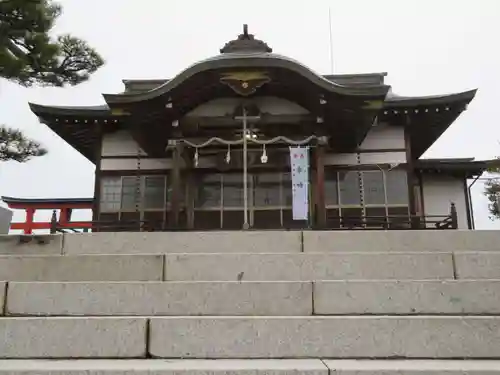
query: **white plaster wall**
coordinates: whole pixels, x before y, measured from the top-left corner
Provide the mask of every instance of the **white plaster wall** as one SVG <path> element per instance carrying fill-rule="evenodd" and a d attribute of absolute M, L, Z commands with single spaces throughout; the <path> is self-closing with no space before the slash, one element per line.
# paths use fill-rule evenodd
<path fill-rule="evenodd" d="M 372 127 L 360 147 L 360 149 L 364 150 L 375 149 L 405 149 L 404 133 L 404 129 L 400 127 L 395 127 L 382 124 Z"/>
<path fill-rule="evenodd" d="M 463 179 L 446 176 L 429 174 L 423 176 L 422 180 L 423 186 L 424 210 L 424 215 L 447 215 L 450 210 L 450 206 L 451 202 L 455 203 L 458 216 L 458 225 L 460 229 L 468 229 L 466 202 L 466 196 L 464 190 Z"/>
<path fill-rule="evenodd" d="M 104 135 L 102 143 L 102 156 L 133 156 L 138 154 L 139 151 L 142 155 L 146 155 L 144 151 L 140 149 L 137 143 L 133 138 L 131 134 L 126 130 L 121 130 L 114 133 Z"/>
<path fill-rule="evenodd" d="M 372 152 L 360 153 L 360 164 L 363 165 L 388 164 L 401 164 L 406 162 L 406 153 L 403 151 L 399 152 Z M 357 153 L 349 153 L 337 154 L 331 153 L 333 154 L 327 154 L 325 158 L 325 165 L 358 165 L 357 157 Z"/>
<path fill-rule="evenodd" d="M 270 97 L 259 97 L 254 99 L 254 103 L 258 106 L 263 113 L 278 114 L 308 114 L 307 110 L 295 103 L 281 98 L 268 96 Z M 199 106 L 185 116 L 224 116 L 233 113 L 235 108 L 240 102 L 238 99 L 232 98 L 219 98 L 207 102 Z"/>

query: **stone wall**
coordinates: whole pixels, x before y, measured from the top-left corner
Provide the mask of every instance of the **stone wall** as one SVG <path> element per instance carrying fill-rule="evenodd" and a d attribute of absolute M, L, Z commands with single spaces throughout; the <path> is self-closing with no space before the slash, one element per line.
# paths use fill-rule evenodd
<path fill-rule="evenodd" d="M 0 208 L 0 234 L 5 234 L 9 233 L 11 220 L 12 220 L 13 212 L 8 209 L 1 207 Z"/>

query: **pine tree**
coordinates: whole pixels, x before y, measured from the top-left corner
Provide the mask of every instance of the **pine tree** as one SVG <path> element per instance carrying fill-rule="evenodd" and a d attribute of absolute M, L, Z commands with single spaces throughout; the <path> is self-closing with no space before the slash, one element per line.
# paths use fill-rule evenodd
<path fill-rule="evenodd" d="M 60 5 L 50 0 L 0 0 L 0 78 L 4 78 L 27 87 L 35 85 L 44 86 L 53 86 L 76 85 L 87 80 L 104 63 L 99 54 L 84 41 L 70 35 L 63 35 L 54 39 L 49 34 L 62 10 Z"/>
<path fill-rule="evenodd" d="M 500 167 L 496 166 L 491 168 L 487 171 L 491 177 L 485 181 L 485 186 L 484 195 L 487 197 L 489 202 L 488 207 L 490 214 L 491 219 L 500 219 Z M 498 159 L 500 164 L 500 157 L 499 159 Z"/>
<path fill-rule="evenodd" d="M 51 37 L 50 32 L 61 13 L 62 9 L 60 5 L 50 0 L 0 0 L 0 77 L 16 83 L 25 87 L 38 86 L 55 86 L 76 85 L 87 80 L 104 62 L 100 55 L 84 41 L 70 35 L 63 35 L 56 38 Z M 6 127 L 0 125 L 0 161 L 13 160 L 24 162 L 36 156 L 42 156 L 48 152 L 38 143 L 25 137 L 21 131 Z"/>
<path fill-rule="evenodd" d="M 4 161 L 13 160 L 19 162 L 25 162 L 33 157 L 46 155 L 47 151 L 40 144 L 24 136 L 22 132 L 18 130 L 0 126 L 0 161 Z"/>

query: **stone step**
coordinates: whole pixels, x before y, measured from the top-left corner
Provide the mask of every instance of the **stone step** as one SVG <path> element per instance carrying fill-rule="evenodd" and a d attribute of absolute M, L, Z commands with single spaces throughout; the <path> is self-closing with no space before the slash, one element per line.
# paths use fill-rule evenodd
<path fill-rule="evenodd" d="M 10 318 L 0 318 L 0 358 L 132 358 L 145 357 L 147 349 L 146 341 L 148 320 L 144 318 L 91 317 L 71 318 L 64 317 L 48 318 Z"/>
<path fill-rule="evenodd" d="M 142 232 L 98 233 L 51 235 L 0 235 L 0 255 L 30 254 L 35 255 L 64 254 L 72 255 L 93 254 L 153 254 L 176 253 L 204 253 L 208 252 L 221 253 L 287 253 L 310 252 L 453 252 L 500 251 L 500 231 L 490 230 L 440 230 L 414 231 L 410 230 L 392 231 L 358 231 L 266 231 L 196 232 Z"/>
<path fill-rule="evenodd" d="M 490 360 L 323 360 L 330 371 L 330 375 L 487 375 L 500 374 L 500 361 Z"/>
<path fill-rule="evenodd" d="M 71 256 L 54 255 L 40 256 L 33 255 L 19 256 L 0 256 L 0 280 L 13 281 L 159 281 L 163 280 L 164 260 L 163 255 L 93 255 Z"/>
<path fill-rule="evenodd" d="M 141 232 L 99 233 L 75 234 L 64 234 L 64 242 L 63 253 L 75 255 L 82 254 L 97 254 L 101 253 L 114 254 L 141 253 L 146 254 L 185 253 L 235 253 L 272 253 L 276 252 L 281 253 L 297 253 L 302 251 L 302 231 L 296 231 L 212 231 L 210 232 Z"/>
<path fill-rule="evenodd" d="M 417 280 L 434 279 L 454 279 L 453 257 L 451 253 L 310 253 L 288 254 L 250 254 L 166 254 L 165 279 L 176 281 L 223 281 L 227 280 L 266 281 L 292 281 L 366 279 L 413 279 Z"/>
<path fill-rule="evenodd" d="M 433 358 L 448 359 L 459 358 L 496 359 L 500 358 L 500 317 L 438 317 L 432 316 L 334 317 L 152 317 L 150 323 L 150 333 L 149 352 L 153 357 L 168 358 L 198 359 L 237 358 L 398 358 Z"/>
<path fill-rule="evenodd" d="M 458 268 L 455 272 L 452 253 L 304 253 L 264 254 L 247 253 L 241 254 L 204 254 L 195 254 L 167 254 L 164 265 L 164 255 L 80 255 L 76 256 L 50 255 L 44 256 L 28 255 L 20 256 L 6 255 L 0 256 L 0 280 L 11 281 L 160 281 L 165 278 L 172 281 L 239 281 L 243 280 L 272 281 L 294 281 L 360 279 L 453 279 L 456 273 L 463 276 L 474 275 L 471 270 L 476 269 L 476 274 L 483 269 L 490 275 L 496 272 L 487 268 L 496 268 L 496 263 L 487 263 L 479 268 L 470 264 L 468 257 L 456 262 Z M 497 259 L 500 253 L 487 253 L 483 258 L 487 260 L 491 257 Z"/>
<path fill-rule="evenodd" d="M 500 279 L 500 252 L 468 252 L 463 253 L 456 253 L 454 256 L 456 271 L 456 277 L 464 279 Z"/>
<path fill-rule="evenodd" d="M 56 282 L 42 283 L 23 283 L 13 282 L 9 283 L 6 307 L 6 314 L 19 315 L 55 315 L 59 316 L 70 315 L 74 316 L 93 315 L 233 315 L 312 315 L 312 284 L 307 282 L 232 282 L 162 282 L 132 283 L 128 282 L 110 283 L 60 283 Z"/>
<path fill-rule="evenodd" d="M 500 317 L 471 316 L 465 317 L 406 316 L 360 317 L 155 317 L 149 318 L 111 317 L 64 317 L 22 318 L 5 317 L 0 320 L 0 359 L 143 358 L 148 355 L 154 358 L 183 359 L 229 359 L 234 358 L 267 359 L 332 358 L 342 359 L 359 358 L 385 359 L 389 358 L 440 359 L 466 358 L 475 359 L 500 359 Z"/>
<path fill-rule="evenodd" d="M 401 315 L 420 314 L 463 314 L 500 314 L 500 280 L 458 280 L 436 281 L 431 280 L 423 281 L 383 281 L 371 280 L 369 281 L 323 281 L 314 283 L 314 313 L 318 315 L 351 315 L 374 314 Z"/>
<path fill-rule="evenodd" d="M 5 314 L 17 316 L 104 316 L 137 315 L 164 316 L 215 315 L 240 316 L 244 315 L 267 316 L 313 315 L 313 302 L 315 315 L 362 315 L 366 314 L 391 315 L 423 315 L 427 314 L 446 315 L 485 315 L 500 314 L 500 280 L 394 281 L 364 281 L 273 282 L 145 282 L 9 282 L 8 295 L 5 301 Z M 0 307 L 4 300 L 5 282 L 0 287 Z"/>
<path fill-rule="evenodd" d="M 163 280 L 176 281 L 303 281 L 326 280 L 381 280 L 388 279 L 411 280 L 446 279 L 500 279 L 500 252 L 476 252 L 444 253 L 431 252 L 411 253 L 375 253 L 371 252 L 359 253 L 332 253 L 198 253 L 155 255 L 130 254 L 126 255 L 0 255 L 0 280 L 11 281 L 159 281 Z"/>
<path fill-rule="evenodd" d="M 51 255 L 62 254 L 63 240 L 63 235 L 0 235 L 0 255 Z"/>
<path fill-rule="evenodd" d="M 159 360 L 152 359 L 148 360 L 60 360 L 56 361 L 42 360 L 0 360 L 0 375 L 107 375 L 232 375 L 295 375 L 299 374 L 308 375 L 328 375 L 328 369 L 324 363 L 318 359 L 292 360 L 207 360 Z"/>
<path fill-rule="evenodd" d="M 285 359 L 265 360 L 237 359 L 223 360 L 158 360 L 154 359 L 146 360 L 108 360 L 0 360 L 0 375 L 131 375 L 249 375 L 295 375 L 299 373 L 305 375 L 329 375 L 329 370 L 331 375 L 482 375 L 489 375 L 500 374 L 500 361 L 488 360 L 323 360 L 317 359 L 289 360 Z"/>
<path fill-rule="evenodd" d="M 421 231 L 417 230 L 369 231 L 356 230 L 358 231 L 303 231 L 303 252 L 344 252 L 348 251 L 359 252 L 369 251 L 376 252 L 454 252 L 466 251 L 470 252 L 481 251 L 500 251 L 500 230 L 431 230 Z"/>

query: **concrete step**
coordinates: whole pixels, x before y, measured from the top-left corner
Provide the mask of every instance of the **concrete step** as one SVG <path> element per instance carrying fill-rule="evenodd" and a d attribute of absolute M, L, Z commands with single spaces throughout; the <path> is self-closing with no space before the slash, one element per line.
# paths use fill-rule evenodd
<path fill-rule="evenodd" d="M 63 240 L 63 235 L 0 235 L 0 255 L 25 255 L 29 254 L 34 255 L 51 255 L 62 254 Z"/>
<path fill-rule="evenodd" d="M 446 253 L 429 252 L 413 253 L 337 253 L 324 253 L 197 253 L 157 255 L 42 255 L 0 255 L 0 280 L 11 281 L 209 281 L 299 281 L 324 280 L 379 280 L 388 279 L 411 280 L 444 279 L 500 279 L 500 252 Z"/>
<path fill-rule="evenodd" d="M 487 375 L 500 374 L 500 361 L 486 360 L 337 360 L 306 359 L 302 360 L 288 360 L 284 359 L 268 360 L 254 360 L 244 359 L 234 360 L 156 360 L 151 360 L 0 360 L 0 375 L 130 375 L 275 375 L 328 375 L 330 370 L 330 375 L 472 375 Z"/>
<path fill-rule="evenodd" d="M 21 256 L 5 256 L 0 256 L 0 280 L 13 281 L 159 281 L 163 279 L 164 260 L 162 255 L 93 255 L 71 256 L 54 255 L 40 256 L 31 255 Z"/>
<path fill-rule="evenodd" d="M 287 253 L 310 252 L 453 252 L 500 251 L 500 231 L 438 230 L 417 231 L 400 231 L 237 231 L 225 232 L 157 232 L 137 233 L 133 232 L 69 234 L 61 235 L 38 235 L 32 236 L 6 235 L 0 236 L 0 255 L 27 254 L 38 255 L 61 254 L 75 255 L 90 254 L 153 254 L 176 253 L 204 253 L 208 252 L 221 253 Z"/>
<path fill-rule="evenodd" d="M 414 315 L 418 314 L 463 315 L 471 314 L 484 315 L 500 314 L 500 280 L 396 281 L 370 281 L 271 282 L 136 282 L 9 282 L 8 295 L 5 301 L 6 315 L 23 316 L 121 316 L 125 315 L 176 316 L 189 315 L 240 316 L 244 315 L 267 316 L 313 315 L 347 315 L 377 314 L 382 315 Z M 0 286 L 0 307 L 4 298 L 5 284 Z"/>
<path fill-rule="evenodd" d="M 303 251 L 308 252 L 344 252 L 348 251 L 359 252 L 369 251 L 378 252 L 454 252 L 466 251 L 470 252 L 483 251 L 500 251 L 500 230 L 430 230 L 422 231 L 416 230 L 372 231 L 303 231 Z"/>
<path fill-rule="evenodd" d="M 103 315 L 307 315 L 312 315 L 312 284 L 308 282 L 164 282 L 132 283 L 128 282 L 112 283 L 26 283 L 10 282 L 8 289 L 8 296 L 6 306 L 6 314 L 19 315 L 56 315 L 60 316 Z"/>
<path fill-rule="evenodd" d="M 0 318 L 0 358 L 132 358 L 145 357 L 147 349 L 147 328 L 148 320 L 144 318 L 131 318 L 103 317 L 99 318 L 91 317 L 73 318 L 58 317 L 54 318 Z"/>
<path fill-rule="evenodd" d="M 167 254 L 165 271 L 166 279 L 176 281 L 213 281 L 236 280 L 257 281 L 334 280 L 361 279 L 413 279 L 417 280 L 432 279 L 454 279 L 453 257 L 451 253 L 311 253 L 285 254 L 250 254 Z"/>
<path fill-rule="evenodd" d="M 456 253 L 454 257 L 456 269 L 456 277 L 464 279 L 500 279 L 500 252 L 466 252 L 462 253 Z"/>
<path fill-rule="evenodd" d="M 308 317 L 155 317 L 149 318 L 111 317 L 64 317 L 22 318 L 5 317 L 0 320 L 0 359 L 137 358 L 145 358 L 149 355 L 155 358 L 186 359 L 229 359 L 233 358 L 266 359 L 333 358 L 343 359 L 364 358 L 385 359 L 389 358 L 440 359 L 468 358 L 473 359 L 500 359 L 500 317 L 471 316 L 465 317 L 406 316 L 356 317 Z"/>
<path fill-rule="evenodd" d="M 304 360 L 172 360 L 70 360 L 49 361 L 45 360 L 0 360 L 0 375 L 103 375 L 240 375 L 295 375 L 299 374 L 310 375 L 328 375 L 328 368 L 320 359 L 307 359 Z"/>
<path fill-rule="evenodd" d="M 330 375 L 487 375 L 500 374 L 500 361 L 490 360 L 323 360 L 330 371 Z"/>
<path fill-rule="evenodd" d="M 100 253 L 115 254 L 139 253 L 146 254 L 185 253 L 205 253 L 209 252 L 218 253 L 245 253 L 271 253 L 275 252 L 284 253 L 290 252 L 297 253 L 302 251 L 302 232 L 298 231 L 232 231 L 228 232 L 218 231 L 211 232 L 152 232 L 142 233 L 136 232 L 104 233 L 70 234 L 65 234 L 63 252 L 71 255 Z"/>
<path fill-rule="evenodd" d="M 475 280 L 419 281 L 383 281 L 371 280 L 369 281 L 323 281 L 314 283 L 314 313 L 318 315 L 344 315 L 381 314 L 393 315 L 400 314 L 404 315 L 415 314 L 463 314 L 500 314 L 500 280 Z"/>
<path fill-rule="evenodd" d="M 420 359 L 427 358 L 454 359 L 452 358 L 500 359 L 500 317 L 440 317 L 428 316 L 396 317 L 392 316 L 374 317 L 331 317 L 151 317 L 149 351 L 153 357 L 168 358 L 202 358 L 206 359 L 229 358 L 412 358 Z"/>

